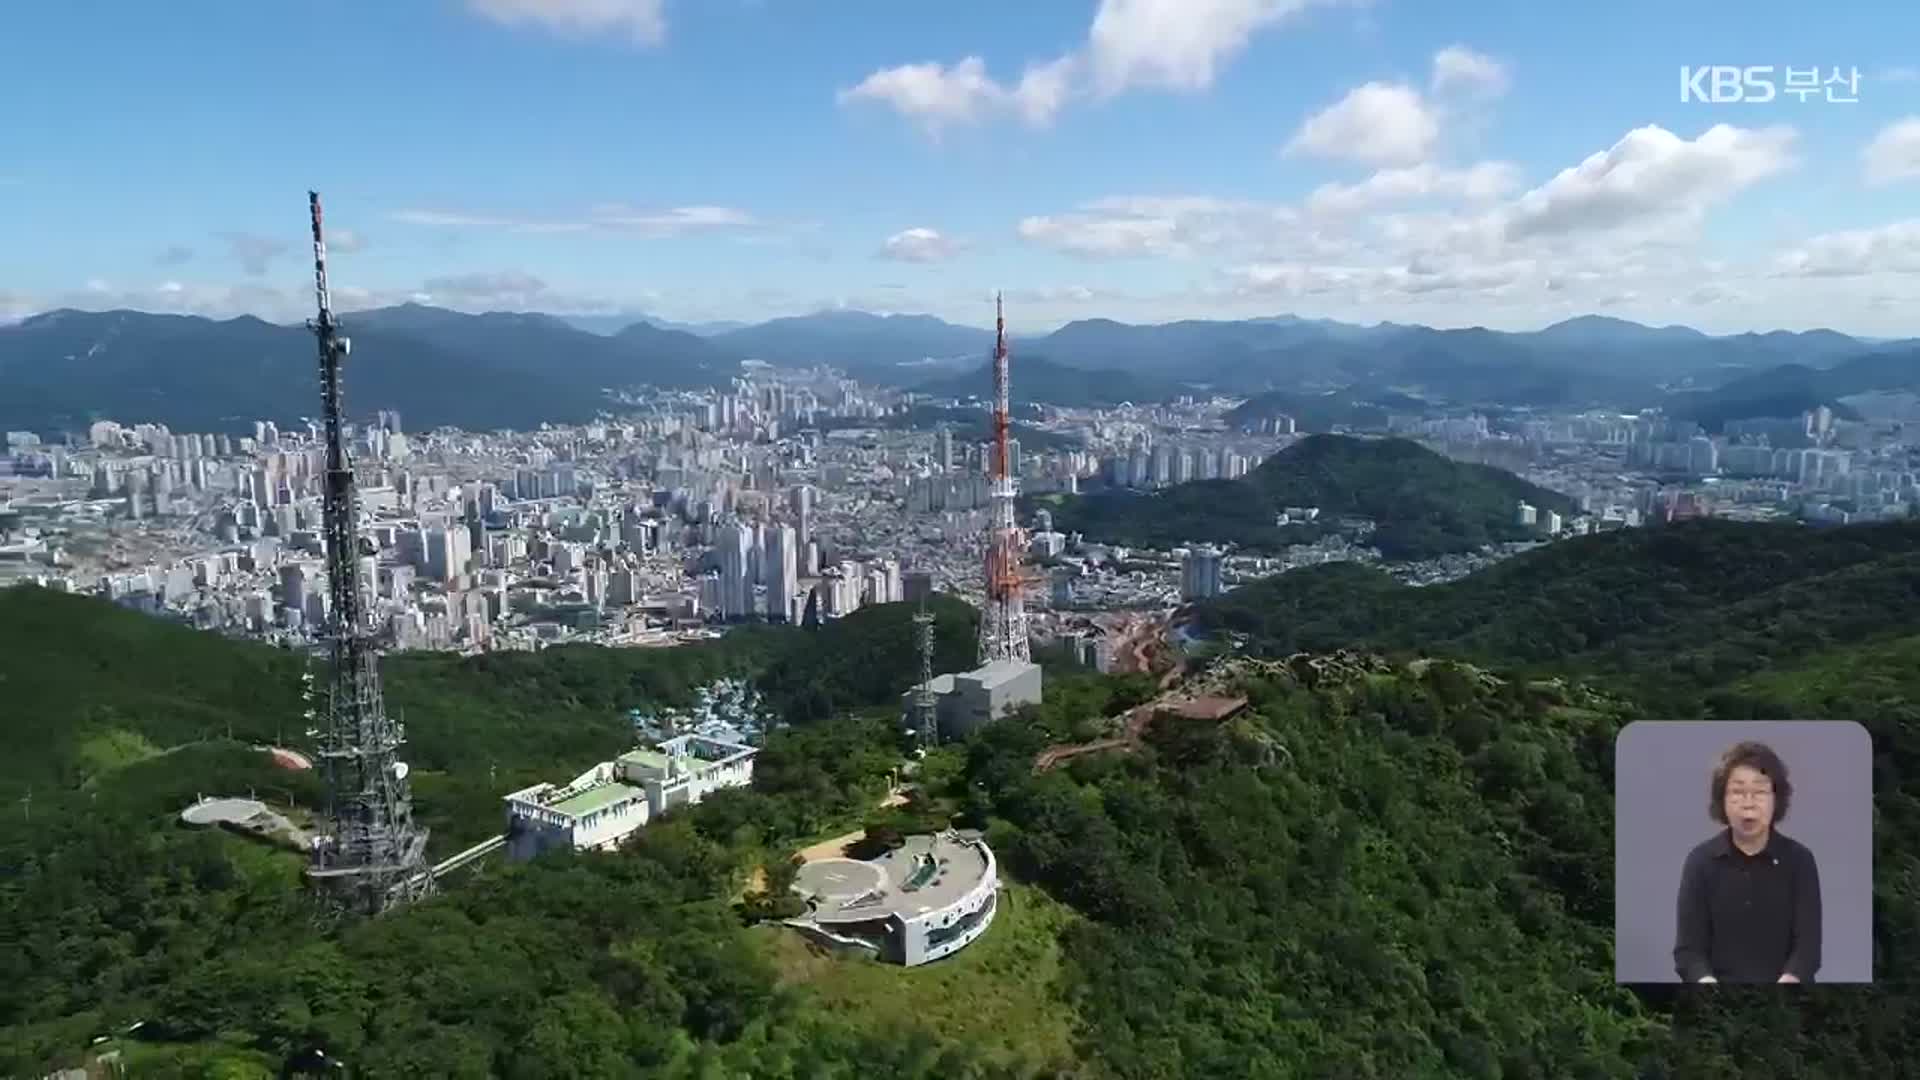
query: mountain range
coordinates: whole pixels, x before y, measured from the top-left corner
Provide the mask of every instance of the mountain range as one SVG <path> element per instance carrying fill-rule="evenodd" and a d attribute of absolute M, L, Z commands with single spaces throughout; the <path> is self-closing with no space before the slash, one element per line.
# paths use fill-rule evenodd
<path fill-rule="evenodd" d="M 740 355 L 779 366 L 832 365 L 866 377 L 895 384 L 914 380 L 911 374 L 925 361 L 986 356 L 992 350 L 993 334 L 990 330 L 954 325 L 929 315 L 878 315 L 852 310 L 831 310 L 803 316 L 785 317 L 714 335 L 711 341 Z"/>
<path fill-rule="evenodd" d="M 448 425 L 480 430 L 586 420 L 609 407 L 605 389 L 640 385 L 687 387 L 720 384 L 740 371 L 737 357 L 691 334 L 636 323 L 611 336 L 595 335 L 549 315 L 500 313 L 471 315 L 412 304 L 343 315 L 340 324 L 355 346 L 345 371 L 346 398 L 353 416 L 395 408 L 417 429 Z M 255 419 L 289 420 L 318 413 L 316 347 L 308 330 L 245 317 L 221 321 L 192 316 L 58 310 L 0 329 L 0 426 L 51 432 L 79 428 L 98 417 L 161 422 L 186 430 L 242 430 Z"/>
<path fill-rule="evenodd" d="M 1602 316 L 1584 316 L 1525 333 L 1384 324 L 1363 326 L 1283 315 L 1231 321 L 1189 320 L 1146 326 L 1093 318 L 1012 342 L 1015 400 L 1097 406 L 1215 393 L 1322 409 L 1336 415 L 1408 402 L 1434 407 L 1669 409 L 1714 427 L 1737 415 L 1790 415 L 1867 390 L 1920 389 L 1920 341 L 1869 342 L 1828 330 L 1711 336 L 1682 326 L 1651 327 Z M 342 325 L 359 340 L 349 368 L 349 405 L 356 415 L 394 407 L 417 426 L 522 427 L 587 419 L 610 406 L 606 390 L 648 385 L 672 388 L 724 386 L 752 359 L 781 366 L 828 364 L 870 381 L 955 399 L 989 394 L 992 332 L 930 317 L 835 310 L 748 325 L 668 323 L 501 312 L 474 315 L 413 304 L 346 314 Z M 314 411 L 313 346 L 306 330 L 245 317 L 220 321 L 194 316 L 59 310 L 0 328 L 0 425 L 62 431 L 105 416 L 207 430 L 237 429 L 256 418 L 293 419 Z"/>
<path fill-rule="evenodd" d="M 603 315 L 570 315 L 559 317 L 571 326 L 597 334 L 611 336 L 635 324 L 644 323 L 659 329 L 680 331 L 704 337 L 744 328 L 752 324 L 736 321 L 680 322 L 642 313 Z"/>
<path fill-rule="evenodd" d="M 1110 407 L 1128 403 L 1160 402 L 1195 390 L 1171 377 L 1142 374 L 1111 368 L 1092 369 L 1066 366 L 1040 356 L 1023 356 L 1019 362 L 1017 378 L 1010 379 L 1010 405 L 1049 404 L 1070 407 Z M 990 360 L 967 370 L 910 386 L 915 393 L 937 398 L 989 400 L 993 392 L 993 366 Z"/>

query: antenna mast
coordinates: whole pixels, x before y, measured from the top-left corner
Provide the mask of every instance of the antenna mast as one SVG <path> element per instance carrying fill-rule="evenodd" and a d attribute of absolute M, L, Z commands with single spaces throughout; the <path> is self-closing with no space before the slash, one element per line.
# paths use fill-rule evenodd
<path fill-rule="evenodd" d="M 324 525 L 330 601 L 328 625 L 331 666 L 326 719 L 318 746 L 326 784 L 328 834 L 316 841 L 308 874 L 347 910 L 371 916 L 426 894 L 433 881 L 424 857 L 427 831 L 413 824 L 407 766 L 396 757 L 404 738 L 403 726 L 385 714 L 374 645 L 363 609 L 359 577 L 359 515 L 353 470 L 344 432 L 340 367 L 350 351 L 350 340 L 339 334 L 330 305 L 320 195 L 309 192 L 318 315 L 307 325 L 316 335 L 326 437 Z"/>
<path fill-rule="evenodd" d="M 991 513 L 986 560 L 986 599 L 979 630 L 979 660 L 983 665 L 999 660 L 1031 661 L 1023 598 L 1026 582 L 1020 567 L 1022 540 L 1015 518 L 1016 480 L 1012 474 L 1010 448 L 1009 360 L 1000 295 L 996 294 L 996 341 L 993 358 L 994 409 L 992 418 L 993 436 L 990 471 Z"/>
<path fill-rule="evenodd" d="M 935 617 L 927 608 L 925 595 L 920 599 L 920 608 L 913 617 L 920 664 L 920 680 L 914 699 L 918 735 L 923 746 L 929 746 L 938 742 L 937 696 L 933 688 L 933 656 Z"/>

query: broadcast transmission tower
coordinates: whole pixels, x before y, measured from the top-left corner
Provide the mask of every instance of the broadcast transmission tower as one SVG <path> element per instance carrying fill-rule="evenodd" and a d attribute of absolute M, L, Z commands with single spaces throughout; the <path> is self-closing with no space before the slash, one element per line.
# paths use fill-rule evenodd
<path fill-rule="evenodd" d="M 344 431 L 341 370 L 351 342 L 339 334 L 330 306 L 320 196 L 309 192 L 318 317 L 307 325 L 317 336 L 326 439 L 324 526 L 330 600 L 329 634 L 331 667 L 325 720 L 318 749 L 326 788 L 327 834 L 315 842 L 308 874 L 345 910 L 372 916 L 424 895 L 432 888 L 432 873 L 424 857 L 428 831 L 413 824 L 407 765 L 396 756 L 404 740 L 403 725 L 390 719 L 384 709 L 374 644 L 369 631 L 359 579 L 359 511 L 352 464 Z"/>
<path fill-rule="evenodd" d="M 985 572 L 986 595 L 979 626 L 978 653 L 981 665 L 1004 660 L 1030 661 L 1031 657 L 1023 593 L 1031 583 L 1021 567 L 1021 551 L 1024 541 L 1016 521 L 1017 482 L 1011 467 L 1009 436 L 1010 424 L 1009 355 L 1000 300 L 996 294 L 996 339 L 992 366 L 994 395 L 990 471 L 990 505 Z"/>
<path fill-rule="evenodd" d="M 913 617 L 920 664 L 920 681 L 914 699 L 919 738 L 923 747 L 938 743 L 938 714 L 937 697 L 933 688 L 933 664 L 935 616 L 927 609 L 925 595 L 920 600 L 920 608 Z"/>

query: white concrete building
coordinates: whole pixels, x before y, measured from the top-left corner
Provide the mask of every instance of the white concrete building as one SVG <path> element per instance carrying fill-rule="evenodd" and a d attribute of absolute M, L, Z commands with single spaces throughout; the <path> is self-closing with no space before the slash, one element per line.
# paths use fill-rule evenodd
<path fill-rule="evenodd" d="M 884 961 L 913 967 L 957 953 L 985 933 L 997 910 L 997 863 L 988 845 L 977 837 L 951 831 L 940 834 L 908 837 L 905 845 L 870 861 L 831 857 L 802 865 L 793 888 L 809 901 L 810 913 L 787 923 L 828 945 L 865 951 Z"/>
<path fill-rule="evenodd" d="M 938 721 L 943 738 L 961 737 L 1025 705 L 1041 703 L 1043 695 L 1042 668 L 1032 662 L 1009 658 L 993 661 L 969 672 L 935 675 L 931 687 L 936 697 Z M 910 728 L 915 722 L 917 685 L 901 694 L 902 715 Z"/>
<path fill-rule="evenodd" d="M 610 849 L 659 814 L 674 807 L 696 803 L 714 790 L 749 785 L 756 748 L 696 735 L 685 735 L 661 742 L 655 749 L 637 749 L 600 763 L 565 785 L 540 784 L 506 795 L 508 822 L 508 855 L 515 860 L 528 859 L 556 846 L 592 851 Z"/>

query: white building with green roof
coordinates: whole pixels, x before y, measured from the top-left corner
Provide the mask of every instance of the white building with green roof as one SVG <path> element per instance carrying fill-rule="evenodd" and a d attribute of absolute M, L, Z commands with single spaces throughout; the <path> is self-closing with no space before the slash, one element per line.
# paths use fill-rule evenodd
<path fill-rule="evenodd" d="M 544 782 L 506 795 L 509 859 L 528 859 L 546 850 L 562 846 L 580 850 L 606 850 L 614 847 L 654 817 L 674 807 L 696 803 L 715 790 L 749 785 L 756 748 L 697 735 L 683 735 L 647 748 L 636 749 L 599 764 L 563 786 Z"/>

